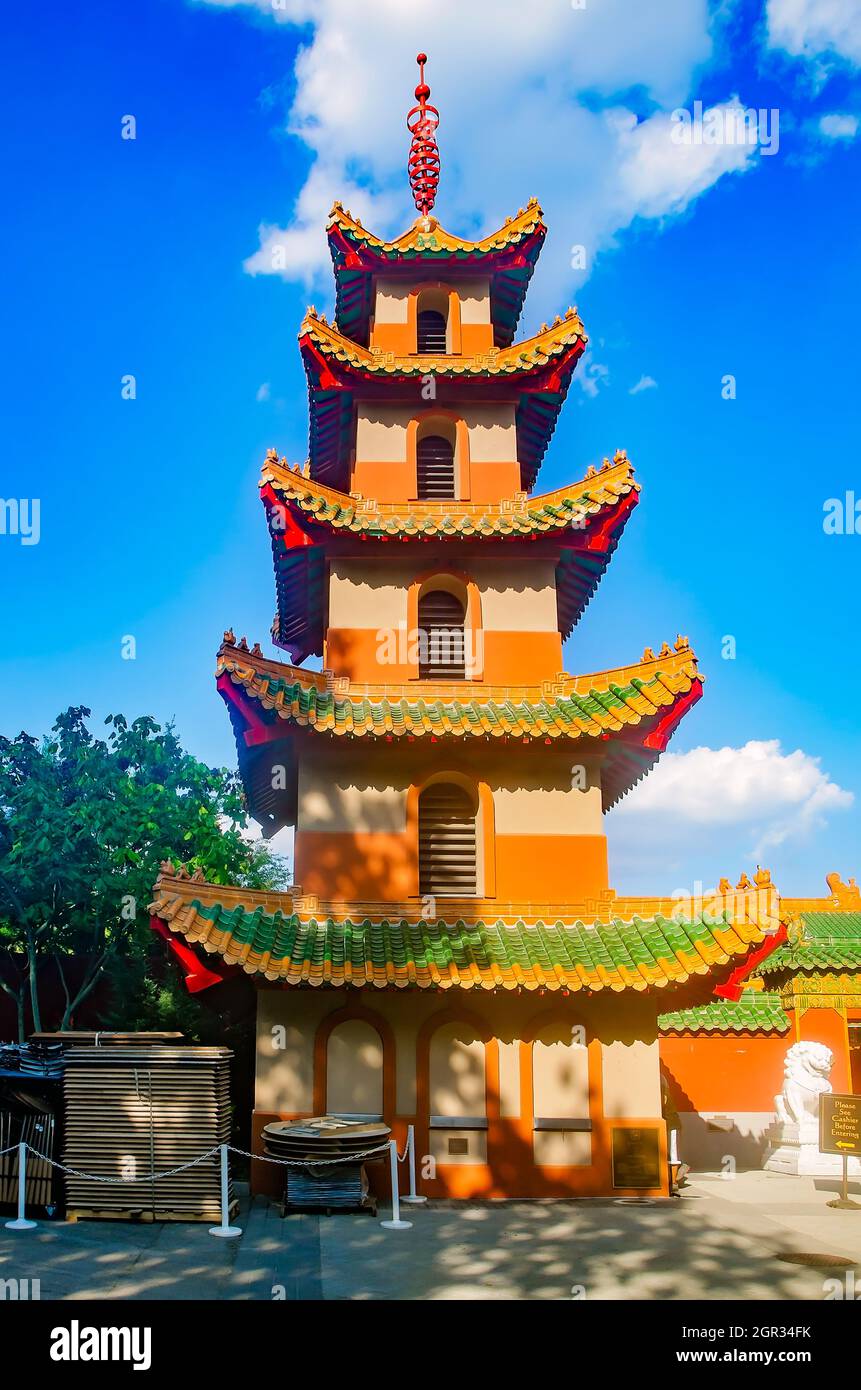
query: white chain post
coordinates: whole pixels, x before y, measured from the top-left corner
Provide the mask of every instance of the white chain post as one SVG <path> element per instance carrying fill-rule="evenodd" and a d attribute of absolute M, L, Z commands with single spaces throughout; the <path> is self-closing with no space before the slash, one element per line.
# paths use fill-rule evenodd
<path fill-rule="evenodd" d="M 381 1227 L 388 1229 L 401 1230 L 412 1228 L 412 1222 L 400 1220 L 400 1212 L 398 1182 L 398 1158 L 396 1141 L 390 1140 L 389 1144 L 392 1194 L 392 1219 L 380 1222 Z"/>
<path fill-rule="evenodd" d="M 229 1225 L 229 1184 L 228 1161 L 228 1145 L 223 1143 L 220 1147 L 221 1179 L 221 1225 L 209 1228 L 209 1235 L 224 1238 L 233 1238 L 242 1235 L 242 1228 Z"/>
<path fill-rule="evenodd" d="M 415 1136 L 414 1125 L 409 1125 L 408 1130 L 408 1138 L 407 1142 L 409 1158 L 409 1170 L 410 1192 L 401 1199 L 405 1204 L 418 1205 L 426 1203 L 427 1197 L 417 1194 L 416 1187 L 416 1169 Z"/>
<path fill-rule="evenodd" d="M 26 1219 L 25 1212 L 26 1182 L 26 1143 L 20 1142 L 18 1146 L 18 1159 L 19 1163 L 17 1219 L 5 1222 L 5 1228 L 12 1230 L 28 1230 L 36 1228 L 37 1223 L 31 1220 Z"/>

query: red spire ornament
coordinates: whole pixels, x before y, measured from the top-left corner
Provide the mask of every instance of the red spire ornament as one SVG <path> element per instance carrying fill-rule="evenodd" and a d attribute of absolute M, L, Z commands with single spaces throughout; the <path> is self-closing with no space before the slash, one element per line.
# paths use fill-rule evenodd
<path fill-rule="evenodd" d="M 440 176 L 440 159 L 435 134 L 439 121 L 439 111 L 433 106 L 428 104 L 430 89 L 424 78 L 424 65 L 427 60 L 427 54 L 419 53 L 416 60 L 420 70 L 420 79 L 414 93 L 419 104 L 410 110 L 407 117 L 407 127 L 412 137 L 408 165 L 409 180 L 416 207 L 419 213 L 427 217 L 434 204 Z"/>

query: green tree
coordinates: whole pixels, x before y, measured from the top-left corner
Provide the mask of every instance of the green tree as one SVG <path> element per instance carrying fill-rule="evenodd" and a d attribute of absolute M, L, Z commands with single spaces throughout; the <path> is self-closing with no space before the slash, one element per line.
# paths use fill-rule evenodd
<path fill-rule="evenodd" d="M 14 739 L 0 738 L 0 955 L 7 963 L 0 985 L 16 1002 L 19 1036 L 23 1038 L 28 999 L 35 1029 L 41 1029 L 40 984 L 49 960 L 58 970 L 66 1001 L 60 1027 L 69 1027 L 76 1011 L 117 959 L 144 959 L 149 938 L 147 909 L 161 862 L 168 859 L 200 869 L 209 881 L 275 889 L 287 881 L 287 865 L 261 841 L 251 843 L 243 835 L 248 819 L 237 774 L 204 765 L 183 750 L 171 725 L 161 727 L 149 716 L 129 722 L 119 714 L 107 717 L 107 739 L 95 738 L 86 724 L 92 713 L 83 706 L 69 708 L 57 718 L 50 736 L 40 741 L 23 732 Z M 84 974 L 70 983 L 68 964 L 75 957 Z"/>

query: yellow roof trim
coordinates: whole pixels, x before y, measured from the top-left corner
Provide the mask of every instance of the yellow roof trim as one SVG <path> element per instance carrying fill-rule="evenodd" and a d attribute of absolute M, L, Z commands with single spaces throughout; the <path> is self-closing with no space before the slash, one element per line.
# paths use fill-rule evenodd
<path fill-rule="evenodd" d="M 575 309 L 570 307 L 564 316 L 557 316 L 552 325 L 544 324 L 538 334 L 505 348 L 492 347 L 487 352 L 470 356 L 423 354 L 403 356 L 377 348 L 363 347 L 341 333 L 311 306 L 303 319 L 299 337 L 308 336 L 325 356 L 357 369 L 378 375 L 433 374 L 451 376 L 466 376 L 482 373 L 493 375 L 521 374 L 534 368 L 544 366 L 561 355 L 573 344 L 580 341 L 585 345 L 588 341 L 583 325 Z"/>
<path fill-rule="evenodd" d="M 419 216 L 408 230 L 395 240 L 387 241 L 376 236 L 365 228 L 358 217 L 354 217 L 339 201 L 334 202 L 327 224 L 327 231 L 336 225 L 355 239 L 361 241 L 370 249 L 386 253 L 401 253 L 425 249 L 423 243 L 429 235 L 433 235 L 436 245 L 434 249 L 462 253 L 485 254 L 505 249 L 509 245 L 515 244 L 543 224 L 543 211 L 534 196 L 515 216 L 507 218 L 501 229 L 478 241 L 471 241 L 453 235 L 442 228 L 434 216 Z"/>
<path fill-rule="evenodd" d="M 718 916 L 725 913 L 733 930 L 744 926 L 767 933 L 775 918 L 775 901 L 780 904 L 778 916 L 783 920 L 790 899 L 781 898 L 775 885 L 750 885 L 746 890 L 708 893 L 691 903 L 678 895 L 628 896 L 607 888 L 600 896 L 570 900 L 563 903 L 540 900 L 505 900 L 477 897 L 440 899 L 445 921 L 493 920 L 508 925 L 551 921 L 605 924 L 615 921 L 629 922 L 661 916 L 671 918 L 680 912 L 687 916 L 704 908 Z M 236 885 L 217 885 L 206 881 L 199 870 L 193 875 L 183 866 L 177 868 L 165 862 L 154 890 L 154 897 L 169 896 L 178 909 L 196 899 L 221 902 L 227 909 L 243 906 L 250 912 L 295 914 L 308 920 L 326 917 L 377 922 L 399 920 L 416 922 L 425 920 L 425 905 L 420 898 L 394 900 L 330 899 L 304 891 L 299 883 L 282 890 L 259 890 Z M 728 929 L 723 923 L 716 931 Z"/>
<path fill-rule="evenodd" d="M 612 461 L 605 459 L 599 469 L 591 468 L 583 478 L 547 493 L 530 495 L 522 491 L 494 503 L 445 500 L 437 501 L 383 502 L 354 493 L 346 493 L 318 482 L 292 467 L 272 449 L 267 454 L 260 478 L 260 487 L 268 484 L 314 519 L 315 514 L 335 528 L 355 531 L 426 532 L 445 528 L 492 534 L 515 534 L 519 531 L 557 530 L 575 523 L 570 519 L 536 518 L 535 512 L 558 507 L 571 500 L 586 499 L 582 505 L 582 519 L 616 503 L 621 496 L 640 489 L 631 463 L 624 451 L 617 451 Z"/>
<path fill-rule="evenodd" d="M 506 702 L 528 704 L 610 691 L 612 687 L 630 684 L 633 680 L 652 681 L 659 676 L 669 701 L 675 695 L 686 692 L 694 680 L 704 680 L 687 637 L 679 635 L 672 648 L 666 641 L 657 653 L 646 647 L 642 658 L 634 663 L 597 672 L 577 675 L 561 672 L 551 679 L 528 685 L 493 685 L 480 681 L 426 681 L 407 683 L 368 683 L 355 681 L 327 670 L 315 671 L 265 657 L 259 647 L 250 651 L 243 637 L 238 644 L 232 631 L 227 631 L 218 653 L 217 674 L 228 673 L 236 683 L 252 688 L 258 677 L 294 682 L 346 700 L 472 703 Z M 261 702 L 268 707 L 276 707 L 277 702 L 266 696 Z"/>
<path fill-rule="evenodd" d="M 577 904 L 511 903 L 480 899 L 445 899 L 442 916 L 432 923 L 425 920 L 419 900 L 363 902 L 325 901 L 294 888 L 277 894 L 211 884 L 165 862 L 149 910 L 176 934 L 252 974 L 288 985 L 369 985 L 376 988 L 544 989 L 638 991 L 682 982 L 742 955 L 764 938 L 761 927 L 746 918 L 738 920 L 677 919 L 673 933 L 665 933 L 666 919 L 625 921 L 614 911 L 602 922 L 582 918 Z M 397 938 L 407 959 L 399 961 L 390 947 Z M 349 922 L 352 932 L 349 947 L 344 932 Z M 357 971 L 356 951 L 363 957 Z"/>

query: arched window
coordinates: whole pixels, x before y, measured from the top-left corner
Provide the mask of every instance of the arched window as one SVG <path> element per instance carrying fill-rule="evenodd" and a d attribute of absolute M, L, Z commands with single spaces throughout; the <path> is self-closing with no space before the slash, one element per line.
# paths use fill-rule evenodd
<path fill-rule="evenodd" d="M 465 679 L 465 611 L 461 599 L 444 589 L 433 589 L 419 597 L 418 604 L 419 656 L 419 678 L 442 680 Z"/>
<path fill-rule="evenodd" d="M 350 1019 L 339 1023 L 329 1035 L 327 1047 L 327 1082 L 326 1111 L 330 1114 L 359 1117 L 363 1119 L 381 1118 L 383 1113 L 383 1045 L 378 1031 L 364 1019 Z"/>
<path fill-rule="evenodd" d="M 447 327 L 445 315 L 436 308 L 426 308 L 419 311 L 417 315 L 417 353 L 444 355 L 447 353 Z"/>
<path fill-rule="evenodd" d="M 419 890 L 422 895 L 465 897 L 475 896 L 477 892 L 476 813 L 474 804 L 466 790 L 454 782 L 434 782 L 420 793 L 418 805 L 419 874 Z"/>
<path fill-rule="evenodd" d="M 543 1024 L 536 1029 L 532 1046 L 533 1120 L 533 1147 L 535 1162 L 540 1166 L 571 1166 L 590 1165 L 592 1158 L 589 1059 L 584 1030 L 568 1021 L 555 1020 Z"/>
<path fill-rule="evenodd" d="M 428 434 L 418 440 L 416 448 L 417 476 L 417 497 L 423 500 L 443 500 L 455 498 L 455 471 L 454 444 L 439 434 Z"/>
<path fill-rule="evenodd" d="M 431 1115 L 436 1119 L 486 1119 L 486 1068 L 485 1045 L 472 1024 L 465 1022 L 443 1023 L 432 1035 L 429 1052 L 429 1098 Z"/>

